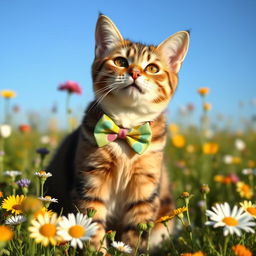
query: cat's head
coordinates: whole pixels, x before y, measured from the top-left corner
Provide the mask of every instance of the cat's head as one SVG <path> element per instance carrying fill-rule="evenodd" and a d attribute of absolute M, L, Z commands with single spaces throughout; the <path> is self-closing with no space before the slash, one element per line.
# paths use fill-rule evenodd
<path fill-rule="evenodd" d="M 188 50 L 189 40 L 189 33 L 186 31 L 180 31 L 168 38 L 157 46 L 142 44 L 123 39 L 122 35 L 114 24 L 108 17 L 101 15 L 97 21 L 95 37 L 96 38 L 95 59 L 93 64 L 92 71 L 95 95 L 97 100 L 104 110 L 119 108 L 129 111 L 142 111 L 143 114 L 149 114 L 146 112 L 158 113 L 163 112 L 175 91 L 178 80 L 177 75 Z"/>

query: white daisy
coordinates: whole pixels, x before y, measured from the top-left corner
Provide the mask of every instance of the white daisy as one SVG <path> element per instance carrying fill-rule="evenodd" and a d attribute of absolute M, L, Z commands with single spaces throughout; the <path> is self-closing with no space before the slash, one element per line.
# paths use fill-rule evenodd
<path fill-rule="evenodd" d="M 51 215 L 49 213 L 45 213 L 44 215 L 40 214 L 37 218 L 38 219 L 34 219 L 31 221 L 31 225 L 28 229 L 30 233 L 30 238 L 34 239 L 36 243 L 40 243 L 44 246 L 48 246 L 49 244 L 56 245 L 58 241 L 62 241 L 61 237 L 57 235 L 57 226 L 59 219 L 56 213 L 55 213 Z"/>
<path fill-rule="evenodd" d="M 121 242 L 116 241 L 112 242 L 111 246 L 113 247 L 117 250 L 124 253 L 130 253 L 132 252 L 132 248 L 128 245 L 127 245 L 122 242 Z"/>
<path fill-rule="evenodd" d="M 246 145 L 244 141 L 240 139 L 236 139 L 235 142 L 235 146 L 239 151 L 243 151 L 245 149 Z"/>
<path fill-rule="evenodd" d="M 69 213 L 67 217 L 63 216 L 58 226 L 58 232 L 57 230 L 58 235 L 62 237 L 64 241 L 70 241 L 70 245 L 75 248 L 78 246 L 81 250 L 83 248 L 83 244 L 82 241 L 90 240 L 91 236 L 93 236 L 96 232 L 97 228 L 97 224 L 96 223 L 92 223 L 92 218 L 88 218 L 87 215 L 81 214 L 83 213 L 77 213 L 75 216 L 73 213 Z"/>
<path fill-rule="evenodd" d="M 256 224 L 253 220 L 251 216 L 246 213 L 242 207 L 239 208 L 235 205 L 231 212 L 231 210 L 229 204 L 225 202 L 224 204 L 216 204 L 216 205 L 212 207 L 212 210 L 208 210 L 207 209 L 206 214 L 211 219 L 204 224 L 209 225 L 213 225 L 214 228 L 221 227 L 223 227 L 224 236 L 227 236 L 229 234 L 235 234 L 239 236 L 241 235 L 241 230 L 254 233 L 255 231 L 250 227 L 256 226 Z"/>
<path fill-rule="evenodd" d="M 8 170 L 4 172 L 4 175 L 11 177 L 15 177 L 22 174 L 22 172 L 21 171 L 13 170 Z"/>
<path fill-rule="evenodd" d="M 5 224 L 8 225 L 18 225 L 26 221 L 27 220 L 25 216 L 21 215 L 15 215 L 17 216 L 12 216 L 7 219 L 6 218 Z"/>
<path fill-rule="evenodd" d="M 251 168 L 247 168 L 242 170 L 242 174 L 246 175 L 250 175 L 253 174 L 253 170 Z"/>
<path fill-rule="evenodd" d="M 43 197 L 38 197 L 38 199 L 44 202 L 49 202 L 50 203 L 55 202 L 53 203 L 58 203 L 58 199 L 54 198 L 53 198 L 50 196 L 45 196 Z"/>
<path fill-rule="evenodd" d="M 47 178 L 52 176 L 52 173 L 43 171 L 38 171 L 40 172 L 36 172 L 33 174 L 39 177 Z"/>

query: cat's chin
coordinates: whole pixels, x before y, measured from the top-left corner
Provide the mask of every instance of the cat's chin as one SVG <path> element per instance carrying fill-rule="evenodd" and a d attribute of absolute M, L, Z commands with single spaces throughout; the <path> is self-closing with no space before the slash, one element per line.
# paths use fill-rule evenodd
<path fill-rule="evenodd" d="M 136 91 L 140 93 L 141 94 L 145 94 L 145 93 L 140 86 L 139 86 L 135 83 L 133 83 L 123 88 L 122 90 L 129 91 L 127 92 L 131 94 L 136 93 Z"/>

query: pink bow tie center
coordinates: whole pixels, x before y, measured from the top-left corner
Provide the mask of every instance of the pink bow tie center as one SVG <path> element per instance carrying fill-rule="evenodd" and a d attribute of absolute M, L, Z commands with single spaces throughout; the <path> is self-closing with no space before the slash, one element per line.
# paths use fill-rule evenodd
<path fill-rule="evenodd" d="M 120 128 L 118 134 L 118 138 L 123 139 L 125 139 L 128 132 L 128 129 L 122 128 Z"/>

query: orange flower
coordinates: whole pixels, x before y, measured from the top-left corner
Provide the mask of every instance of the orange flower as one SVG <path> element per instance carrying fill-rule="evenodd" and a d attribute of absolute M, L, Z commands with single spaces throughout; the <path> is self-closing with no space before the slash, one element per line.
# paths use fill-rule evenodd
<path fill-rule="evenodd" d="M 205 254 L 203 252 L 199 251 L 198 252 L 192 253 L 181 253 L 180 256 L 205 256 Z"/>
<path fill-rule="evenodd" d="M 30 130 L 30 126 L 26 124 L 23 124 L 19 125 L 19 130 L 23 133 L 29 132 Z"/>
<path fill-rule="evenodd" d="M 3 196 L 3 192 L 1 190 L 0 192 L 0 198 L 4 197 Z"/>
<path fill-rule="evenodd" d="M 232 249 L 233 251 L 236 256 L 252 256 L 252 252 L 244 246 L 239 244 L 238 244 L 232 247 Z"/>
<path fill-rule="evenodd" d="M 12 230 L 7 226 L 1 225 L 0 228 L 0 243 L 3 242 L 4 242 L 8 241 L 12 239 L 14 234 Z"/>
<path fill-rule="evenodd" d="M 210 111 L 212 109 L 212 105 L 209 103 L 204 103 L 203 108 L 205 111 Z"/>
<path fill-rule="evenodd" d="M 241 181 L 236 183 L 236 189 L 238 193 L 239 191 L 239 193 L 242 198 L 251 199 L 253 196 L 253 192 L 250 186 Z"/>
<path fill-rule="evenodd" d="M 177 134 L 178 135 L 174 135 L 172 138 L 172 142 L 175 147 L 180 148 L 184 147 L 184 146 L 186 142 L 184 136 Z"/>
<path fill-rule="evenodd" d="M 218 152 L 219 148 L 218 144 L 213 142 L 210 142 L 203 144 L 203 153 L 208 155 L 212 154 L 216 154 Z"/>
<path fill-rule="evenodd" d="M 203 87 L 201 88 L 200 88 L 197 90 L 200 95 L 203 96 L 207 95 L 209 92 L 209 88 L 207 87 Z"/>

